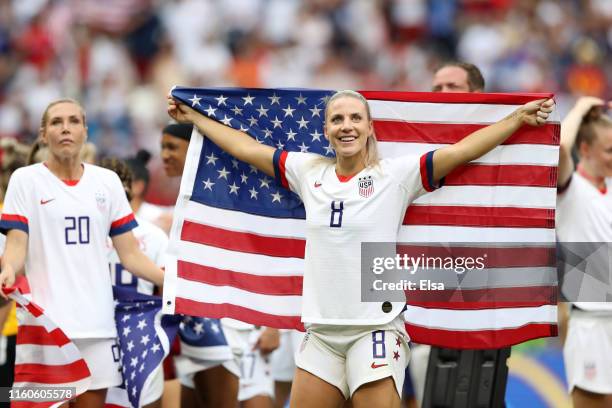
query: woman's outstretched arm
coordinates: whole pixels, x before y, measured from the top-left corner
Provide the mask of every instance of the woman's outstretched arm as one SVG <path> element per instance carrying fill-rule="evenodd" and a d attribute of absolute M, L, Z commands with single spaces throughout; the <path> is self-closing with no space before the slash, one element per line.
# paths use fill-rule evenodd
<path fill-rule="evenodd" d="M 192 123 L 203 134 L 223 150 L 239 160 L 251 164 L 263 172 L 270 176 L 274 176 L 273 156 L 276 149 L 267 145 L 261 144 L 243 132 L 232 128 L 213 120 L 185 105 L 177 101 L 169 95 L 168 98 L 168 114 L 177 121 L 183 123 Z"/>
<path fill-rule="evenodd" d="M 505 118 L 498 122 L 474 132 L 455 144 L 436 150 L 433 156 L 433 173 L 434 181 L 438 181 L 459 166 L 481 157 L 503 142 L 523 125 L 540 126 L 544 124 L 553 109 L 554 103 L 552 99 L 546 100 L 542 99 L 527 103 Z"/>

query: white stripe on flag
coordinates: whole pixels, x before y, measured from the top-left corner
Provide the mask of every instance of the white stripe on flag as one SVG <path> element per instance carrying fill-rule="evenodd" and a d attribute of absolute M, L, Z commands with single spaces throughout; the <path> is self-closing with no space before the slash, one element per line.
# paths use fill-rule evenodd
<path fill-rule="evenodd" d="M 523 326 L 525 322 L 548 323 L 557 323 L 557 312 L 556 305 L 545 305 L 537 307 L 510 308 L 504 309 L 466 310 L 430 309 L 409 305 L 404 313 L 405 320 L 415 325 L 426 327 L 450 330 L 487 330 L 491 329 L 498 330 Z"/>

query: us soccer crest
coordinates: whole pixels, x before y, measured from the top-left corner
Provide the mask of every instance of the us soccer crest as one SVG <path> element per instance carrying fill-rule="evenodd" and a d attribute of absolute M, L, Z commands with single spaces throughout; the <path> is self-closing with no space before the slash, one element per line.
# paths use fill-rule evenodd
<path fill-rule="evenodd" d="M 359 195 L 365 198 L 369 197 L 373 194 L 374 190 L 373 181 L 371 176 L 365 176 L 359 178 L 358 186 L 359 188 Z"/>
<path fill-rule="evenodd" d="M 106 205 L 106 194 L 102 191 L 96 191 L 95 196 L 96 202 L 99 209 L 102 210 Z"/>

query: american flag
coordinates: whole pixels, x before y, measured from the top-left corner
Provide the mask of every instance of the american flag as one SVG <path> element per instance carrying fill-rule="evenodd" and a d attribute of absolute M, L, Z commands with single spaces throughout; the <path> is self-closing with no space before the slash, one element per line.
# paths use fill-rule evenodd
<path fill-rule="evenodd" d="M 42 309 L 22 294 L 20 289 L 13 288 L 7 289 L 1 289 L 18 304 L 17 314 L 19 325 L 17 337 L 17 346 L 18 350 L 15 363 L 15 375 L 14 388 L 31 387 L 74 387 L 77 393 L 70 398 L 83 393 L 90 387 L 90 372 L 78 349 L 62 331 L 44 313 Z M 58 405 L 62 402 L 43 402 L 13 401 L 11 407 L 46 407 Z"/>
<path fill-rule="evenodd" d="M 140 407 L 141 392 L 147 380 L 156 369 L 161 366 L 163 360 L 168 354 L 172 343 L 177 333 L 181 316 L 161 316 L 161 298 L 157 296 L 145 295 L 132 290 L 115 286 L 113 290 L 116 301 L 115 316 L 122 362 L 123 384 L 128 399 L 132 407 Z M 113 401 L 116 406 L 123 406 L 117 401 Z"/>
<path fill-rule="evenodd" d="M 298 197 L 279 186 L 256 169 L 231 157 L 205 138 L 196 135 L 191 140 L 171 234 L 170 252 L 172 257 L 166 268 L 166 282 L 164 286 L 164 312 L 216 317 L 229 317 L 264 326 L 304 329 L 299 319 L 304 250 L 304 209 Z M 530 249 L 530 244 L 555 248 L 554 217 L 559 136 L 559 124 L 556 116 L 540 129 L 524 126 L 503 144 L 486 155 L 449 175 L 444 188 L 419 198 L 409 207 L 398 235 L 398 243 L 459 242 L 477 243 L 498 242 L 517 243 L 514 256 Z M 386 92 L 361 92 L 369 101 L 382 157 L 419 155 L 459 140 L 478 129 L 503 118 L 528 101 L 553 96 L 548 94 L 442 94 Z M 524 292 L 534 290 L 544 292 L 536 300 L 510 303 L 496 301 L 490 290 L 485 297 L 468 297 L 469 301 L 435 303 L 410 300 L 405 315 L 408 333 L 415 342 L 455 348 L 498 348 L 539 337 L 556 335 L 556 298 L 552 295 L 556 281 L 548 280 L 530 288 L 517 281 L 516 289 L 507 286 L 499 290 Z M 319 90 L 174 88 L 173 97 L 204 114 L 231 127 L 245 131 L 259 142 L 281 149 L 332 156 L 333 152 L 323 135 L 323 118 L 326 100 L 335 91 Z M 525 270 L 531 265 L 495 264 L 499 270 Z M 372 194 L 364 183 L 363 194 Z M 496 282 L 490 282 L 494 293 Z M 554 268 L 548 264 L 537 267 Z"/>

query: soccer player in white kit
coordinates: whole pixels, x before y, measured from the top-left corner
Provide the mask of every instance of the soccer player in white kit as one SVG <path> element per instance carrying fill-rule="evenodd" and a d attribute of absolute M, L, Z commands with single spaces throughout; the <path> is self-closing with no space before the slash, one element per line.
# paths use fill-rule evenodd
<path fill-rule="evenodd" d="M 42 117 L 39 136 L 50 147 L 47 161 L 18 169 L 10 180 L 0 221 L 0 231 L 8 234 L 1 266 L 0 285 L 13 286 L 16 272 L 24 267 L 31 289 L 33 299 L 78 347 L 91 372 L 91 384 L 89 390 L 76 399 L 75 407 L 103 407 L 107 388 L 121 384 L 115 341 L 116 335 L 113 300 L 107 258 L 107 237 L 110 236 L 124 266 L 134 273 L 159 285 L 163 284 L 163 271 L 141 252 L 131 230 L 137 225 L 119 179 L 115 173 L 99 167 L 82 163 L 80 153 L 87 136 L 85 112 L 78 102 L 70 99 L 62 99 L 49 104 Z"/>
<path fill-rule="evenodd" d="M 577 242 L 612 243 L 612 197 L 610 179 L 612 175 L 612 118 L 603 114 L 605 101 L 594 97 L 581 97 L 562 122 L 561 133 L 556 220 L 556 231 L 559 241 L 564 243 Z M 574 407 L 581 408 L 612 407 L 612 302 L 590 302 L 586 298 L 582 302 L 574 302 L 571 307 L 564 346 L 564 356 L 567 380 Z M 571 152 L 575 144 L 580 156 L 575 172 Z M 561 329 L 565 328 L 565 319 L 561 319 Z M 602 266 L 609 268 L 608 264 Z"/>
<path fill-rule="evenodd" d="M 168 113 L 179 122 L 191 122 L 214 143 L 231 155 L 256 167 L 279 181 L 300 196 L 306 209 L 306 269 L 304 274 L 302 320 L 308 329 L 296 360 L 297 368 L 291 393 L 291 407 L 339 407 L 350 397 L 354 407 L 399 407 L 404 374 L 408 359 L 407 335 L 400 315 L 405 302 L 384 302 L 382 310 L 380 304 L 360 302 L 360 248 L 362 242 L 394 242 L 405 211 L 410 202 L 426 191 L 430 191 L 453 169 L 483 155 L 501 143 L 524 124 L 543 125 L 552 109 L 553 102 L 541 100 L 530 102 L 499 122 L 475 132 L 456 144 L 427 153 L 420 158 L 410 157 L 379 160 L 373 126 L 368 104 L 363 96 L 353 91 L 340 91 L 330 98 L 326 106 L 324 134 L 336 152 L 335 160 L 307 153 L 286 152 L 261 144 L 244 133 L 214 121 L 169 97 Z M 362 179 L 371 180 L 374 191 L 360 196 L 358 183 Z"/>
<path fill-rule="evenodd" d="M 165 258 L 168 242 L 168 237 L 162 229 L 151 223 L 136 216 L 138 226 L 132 230 L 142 252 L 157 265 L 162 269 L 165 265 Z M 112 285 L 141 294 L 148 295 L 154 295 L 155 286 L 152 282 L 135 276 L 122 265 L 117 252 L 111 245 L 111 250 L 108 256 L 109 266 Z M 153 380 L 146 382 L 139 399 L 144 408 L 154 408 L 161 407 L 161 399 L 164 387 L 163 367 L 160 363 L 151 376 Z M 113 171 L 118 175 L 124 187 L 127 198 L 130 203 L 132 210 L 136 212 L 136 208 L 132 202 L 132 195 L 133 173 L 127 163 L 118 159 L 111 158 L 102 160 L 100 166 Z M 123 407 L 131 407 L 126 389 L 118 387 L 113 387 L 108 390 L 105 403 Z"/>

